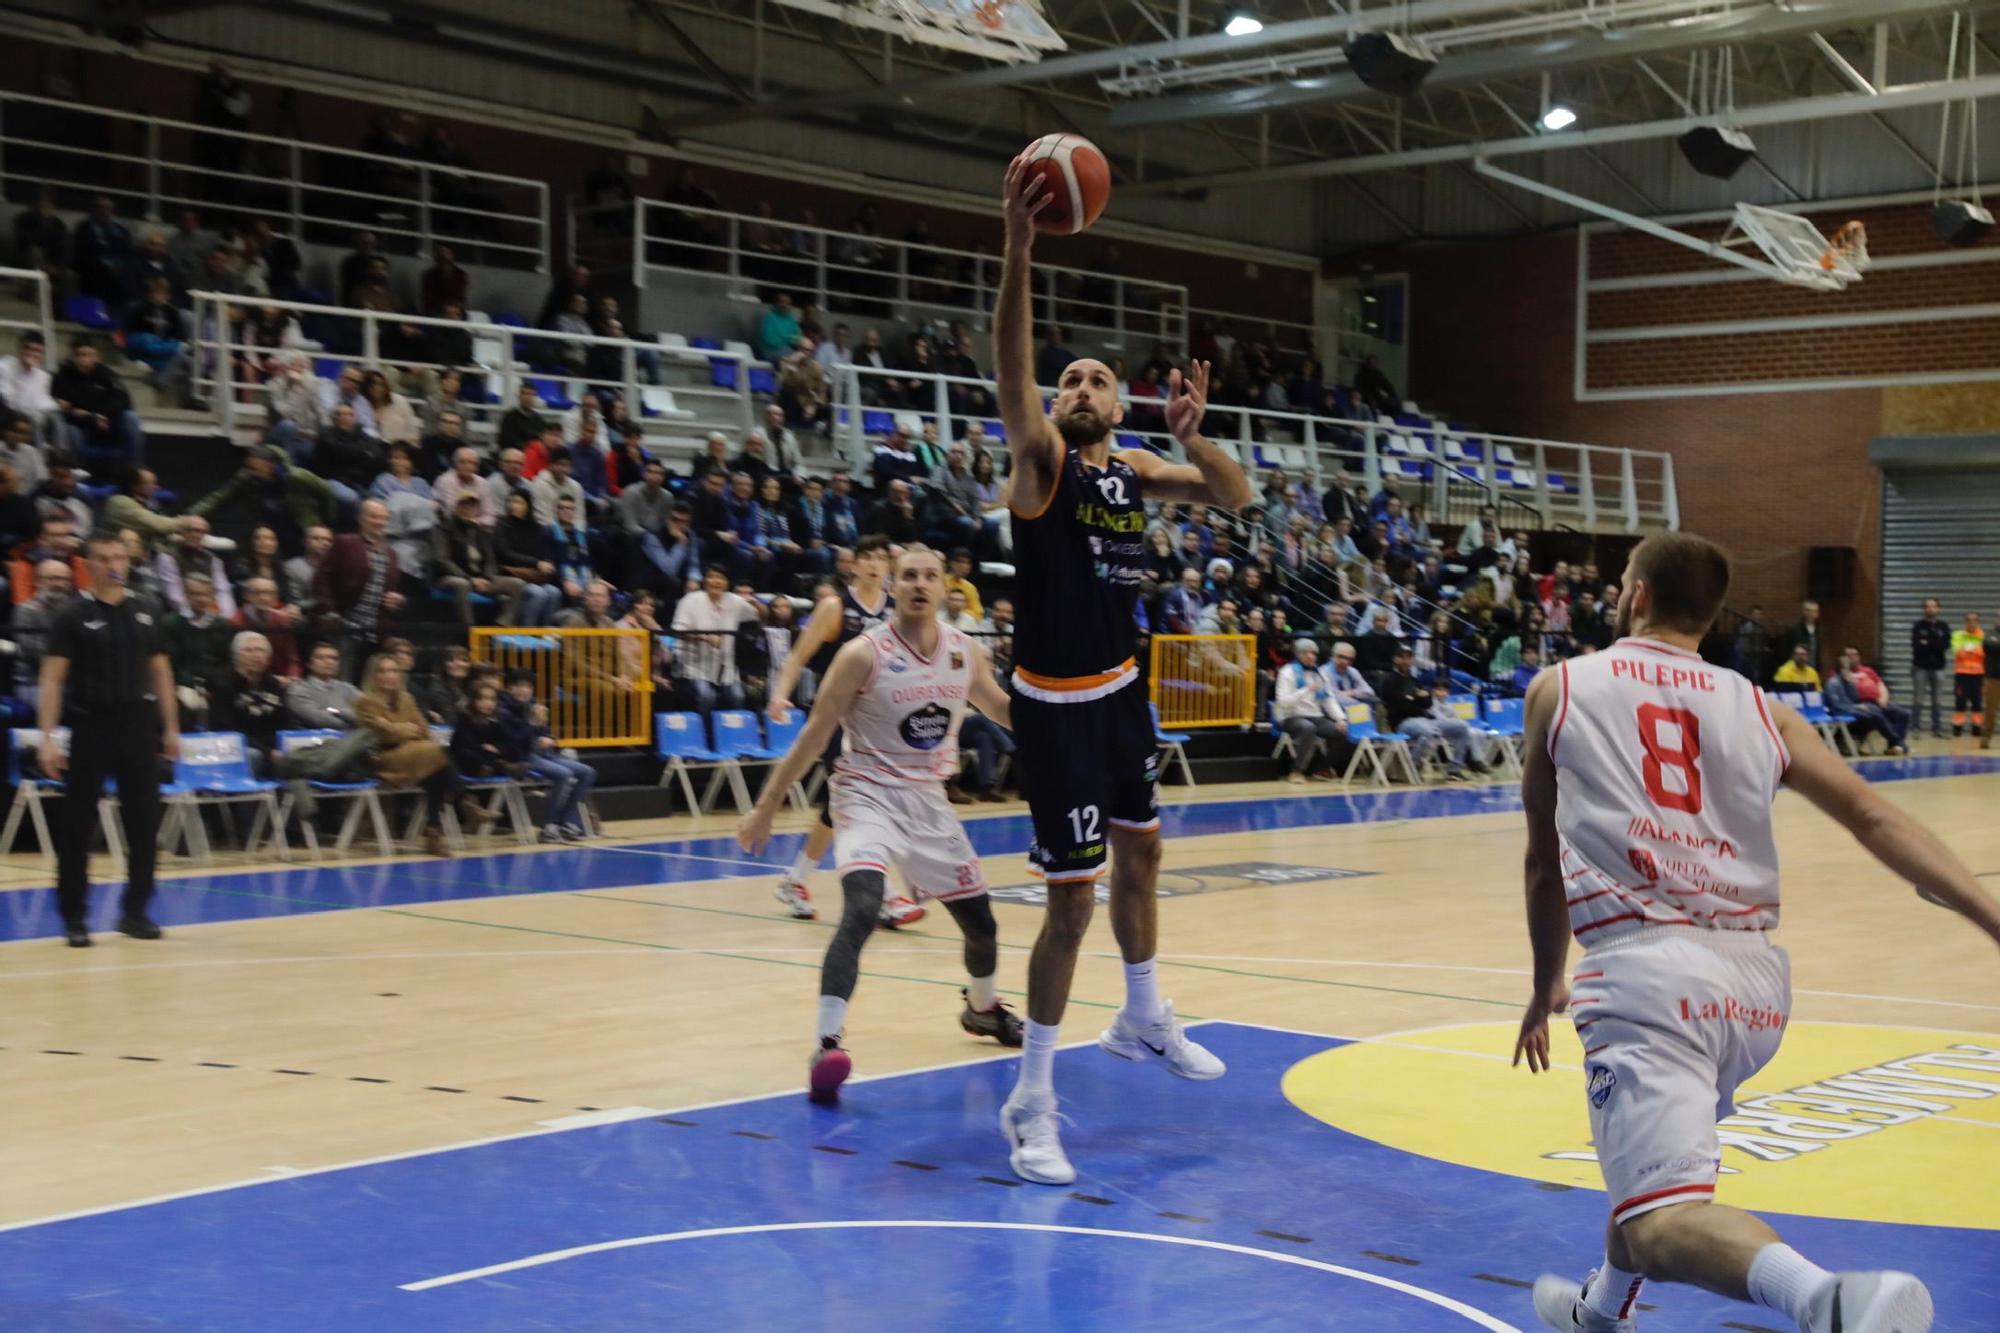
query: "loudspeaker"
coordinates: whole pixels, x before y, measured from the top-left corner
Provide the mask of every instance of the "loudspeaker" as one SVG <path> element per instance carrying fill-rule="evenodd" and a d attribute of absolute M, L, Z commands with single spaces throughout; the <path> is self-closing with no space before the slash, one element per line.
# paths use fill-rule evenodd
<path fill-rule="evenodd" d="M 1952 200 L 1937 204 L 1932 211 L 1933 226 L 1939 238 L 1954 246 L 1969 246 L 1984 238 L 1993 228 L 1994 220 L 1990 211 L 1972 201 Z"/>
<path fill-rule="evenodd" d="M 1748 135 L 1739 130 L 1719 125 L 1702 125 L 1688 131 L 1678 138 L 1680 150 L 1691 166 L 1699 173 L 1719 179 L 1729 179 L 1756 154 L 1756 149 Z"/>
<path fill-rule="evenodd" d="M 1343 49 L 1349 64 L 1358 78 L 1369 88 L 1396 96 L 1410 96 L 1437 65 L 1437 58 L 1424 44 L 1416 39 L 1393 33 L 1365 32 L 1357 34 L 1344 44 Z"/>
<path fill-rule="evenodd" d="M 1822 602 L 1844 600 L 1852 595 L 1855 549 L 1850 546 L 1814 547 L 1809 549 L 1807 578 L 1809 599 Z"/>

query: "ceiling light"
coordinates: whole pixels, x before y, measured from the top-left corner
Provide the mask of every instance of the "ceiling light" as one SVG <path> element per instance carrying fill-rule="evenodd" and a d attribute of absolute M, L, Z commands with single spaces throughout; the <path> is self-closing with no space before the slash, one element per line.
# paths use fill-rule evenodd
<path fill-rule="evenodd" d="M 1243 37 L 1261 32 L 1264 26 L 1260 19 L 1253 13 L 1247 10 L 1237 10 L 1229 13 L 1223 26 L 1223 32 L 1229 37 Z"/>
<path fill-rule="evenodd" d="M 1565 106 L 1558 104 L 1549 107 L 1542 115 L 1540 125 L 1544 130 L 1557 131 L 1567 128 L 1575 123 L 1578 117 L 1575 111 Z"/>

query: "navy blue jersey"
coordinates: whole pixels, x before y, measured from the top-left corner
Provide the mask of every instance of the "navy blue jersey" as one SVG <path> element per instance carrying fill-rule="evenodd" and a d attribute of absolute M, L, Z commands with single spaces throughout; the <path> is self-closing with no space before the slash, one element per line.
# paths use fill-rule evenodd
<path fill-rule="evenodd" d="M 839 649 L 848 642 L 876 625 L 887 622 L 894 614 L 894 602 L 885 587 L 880 605 L 872 610 L 864 606 L 855 596 L 851 586 L 843 586 L 839 594 L 842 606 L 842 621 L 836 636 L 819 648 L 809 663 L 810 669 L 823 679 Z"/>
<path fill-rule="evenodd" d="M 1033 519 L 1015 514 L 1012 525 L 1016 574 L 1015 669 L 1036 677 L 1073 681 L 1115 671 L 1136 654 L 1134 608 L 1142 570 L 1145 518 L 1140 474 L 1114 452 L 1102 469 L 1086 463 L 1078 451 L 1066 449 L 1048 505 Z"/>

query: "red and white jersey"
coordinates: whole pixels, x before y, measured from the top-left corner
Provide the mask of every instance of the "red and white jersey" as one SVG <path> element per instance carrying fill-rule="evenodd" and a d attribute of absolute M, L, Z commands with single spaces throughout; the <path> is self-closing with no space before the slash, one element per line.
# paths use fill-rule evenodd
<path fill-rule="evenodd" d="M 875 655 L 870 675 L 844 718 L 843 752 L 835 767 L 836 774 L 885 785 L 934 785 L 955 773 L 958 766 L 957 736 L 966 706 L 974 659 L 971 643 L 965 634 L 939 622 L 934 656 L 924 657 L 898 633 L 893 620 L 869 628 L 856 638 L 869 644 Z"/>
<path fill-rule="evenodd" d="M 1768 931 L 1778 923 L 1780 894 L 1770 806 L 1790 760 L 1758 686 L 1734 671 L 1711 665 L 1692 652 L 1648 639 L 1625 637 L 1603 652 L 1567 660 L 1559 668 L 1561 691 L 1547 745 L 1558 770 L 1557 822 L 1571 929 L 1586 949 L 1655 925 L 1690 926 L 1726 931 Z"/>

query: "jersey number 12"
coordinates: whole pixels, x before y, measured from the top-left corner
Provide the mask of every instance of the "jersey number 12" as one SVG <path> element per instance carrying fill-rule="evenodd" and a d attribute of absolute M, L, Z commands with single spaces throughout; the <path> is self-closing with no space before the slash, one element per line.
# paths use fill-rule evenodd
<path fill-rule="evenodd" d="M 1700 753 L 1699 721 L 1694 712 L 1649 703 L 1640 705 L 1637 710 L 1639 737 L 1645 753 L 1642 769 L 1643 783 L 1648 794 L 1661 808 L 1699 815 L 1703 808 L 1701 778 L 1697 763 Z M 1662 740 L 1662 724 L 1670 724 L 1679 730 L 1678 746 L 1671 748 Z M 1663 781 L 1666 769 L 1674 769 L 1680 776 L 1681 791 L 1670 790 Z"/>

